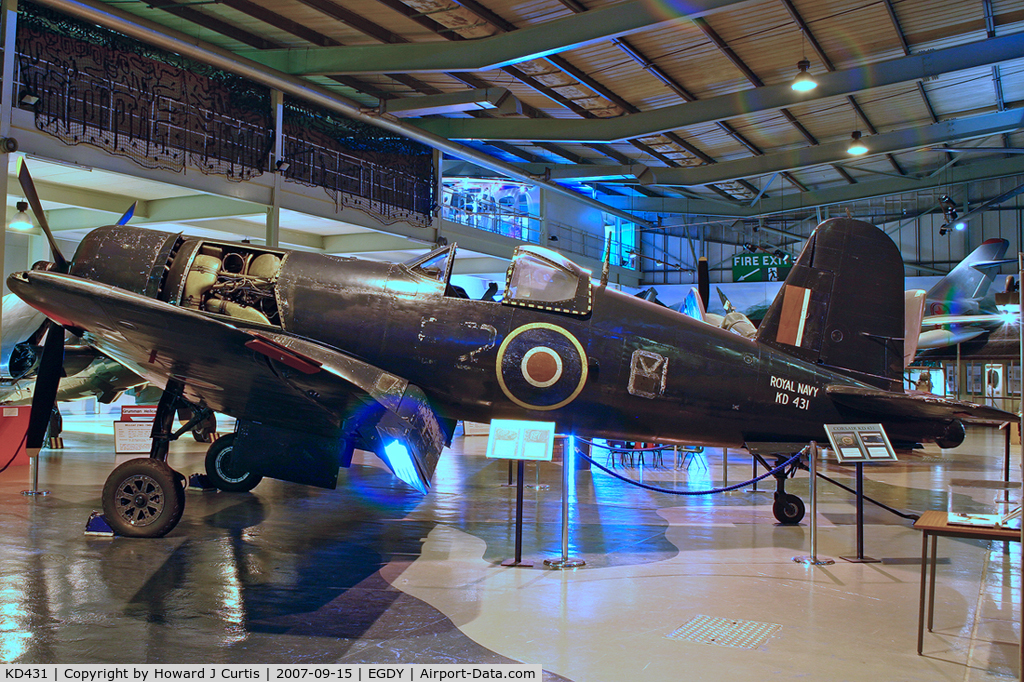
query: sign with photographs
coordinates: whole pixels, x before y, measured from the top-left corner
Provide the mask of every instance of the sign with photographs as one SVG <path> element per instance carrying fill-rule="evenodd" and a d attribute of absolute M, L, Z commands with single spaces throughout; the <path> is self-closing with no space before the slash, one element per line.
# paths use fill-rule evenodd
<path fill-rule="evenodd" d="M 881 424 L 825 424 L 830 442 L 840 464 L 889 461 L 897 461 L 897 457 Z"/>
<path fill-rule="evenodd" d="M 488 458 L 542 461 L 552 461 L 555 426 L 554 422 L 539 422 L 519 420 L 506 420 L 496 419 L 491 421 L 491 425 L 486 454 Z"/>

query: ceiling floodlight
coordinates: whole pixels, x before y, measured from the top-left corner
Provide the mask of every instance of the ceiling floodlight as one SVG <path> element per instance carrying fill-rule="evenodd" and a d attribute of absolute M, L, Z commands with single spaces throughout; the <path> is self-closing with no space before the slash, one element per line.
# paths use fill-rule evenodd
<path fill-rule="evenodd" d="M 27 212 L 28 207 L 28 203 L 24 201 L 20 201 L 16 203 L 17 211 L 9 222 L 8 227 L 13 230 L 24 231 L 30 230 L 34 227 L 32 223 L 31 218 Z"/>
<path fill-rule="evenodd" d="M 801 59 L 797 65 L 799 72 L 792 82 L 791 87 L 794 91 L 801 92 L 807 92 L 817 88 L 817 83 L 808 72 L 811 63 L 806 59 Z"/>
<path fill-rule="evenodd" d="M 861 140 L 861 131 L 854 131 L 851 135 L 851 143 L 847 150 L 849 154 L 857 156 L 865 154 L 868 150 L 868 149 Z"/>

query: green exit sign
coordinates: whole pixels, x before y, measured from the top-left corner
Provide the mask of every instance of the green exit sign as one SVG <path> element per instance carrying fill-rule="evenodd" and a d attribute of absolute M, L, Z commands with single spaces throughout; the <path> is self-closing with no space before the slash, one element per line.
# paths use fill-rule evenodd
<path fill-rule="evenodd" d="M 788 253 L 778 256 L 768 253 L 745 253 L 733 256 L 732 270 L 734 282 L 748 282 L 781 281 L 785 280 L 792 266 L 792 258 Z"/>

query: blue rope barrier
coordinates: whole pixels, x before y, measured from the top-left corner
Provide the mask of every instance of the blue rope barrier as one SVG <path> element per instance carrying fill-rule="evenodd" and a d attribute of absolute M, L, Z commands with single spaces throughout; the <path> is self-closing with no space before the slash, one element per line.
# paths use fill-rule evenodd
<path fill-rule="evenodd" d="M 655 486 L 632 480 L 602 465 L 577 448 L 576 452 L 594 466 L 613 477 L 638 487 L 652 491 L 675 495 L 696 496 L 720 493 L 742 488 L 776 474 L 795 462 L 801 457 L 802 453 L 797 453 L 787 460 L 762 475 L 744 482 L 725 487 L 699 491 L 688 491 L 672 490 Z M 577 437 L 577 441 L 585 443 L 594 447 L 606 447 L 604 446 L 596 445 L 590 441 Z"/>

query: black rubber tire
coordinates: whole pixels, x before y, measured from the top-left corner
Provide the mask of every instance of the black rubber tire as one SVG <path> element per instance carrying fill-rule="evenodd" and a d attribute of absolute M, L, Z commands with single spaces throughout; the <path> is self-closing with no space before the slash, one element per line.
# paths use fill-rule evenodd
<path fill-rule="evenodd" d="M 228 492 L 248 492 L 257 486 L 262 480 L 262 476 L 253 474 L 242 466 L 241 458 L 233 455 L 235 434 L 231 433 L 224 436 L 215 441 L 208 450 L 205 461 L 207 476 L 211 484 L 221 490 Z"/>
<path fill-rule="evenodd" d="M 164 536 L 178 524 L 184 509 L 185 495 L 181 477 L 163 461 L 151 458 L 136 458 L 128 461 L 115 468 L 106 481 L 101 495 L 106 521 L 117 534 L 128 537 L 153 538 Z"/>
<path fill-rule="evenodd" d="M 797 524 L 804 518 L 805 512 L 805 506 L 803 500 L 798 496 L 785 493 L 781 495 L 777 495 L 773 507 L 773 514 L 780 524 L 787 525 L 793 525 Z"/>

